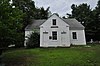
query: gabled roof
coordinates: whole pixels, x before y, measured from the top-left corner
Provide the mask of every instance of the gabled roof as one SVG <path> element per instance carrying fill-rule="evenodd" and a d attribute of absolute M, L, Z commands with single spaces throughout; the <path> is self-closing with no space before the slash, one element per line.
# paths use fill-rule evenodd
<path fill-rule="evenodd" d="M 63 21 L 69 25 L 69 29 L 72 30 L 83 30 L 84 28 L 85 27 L 81 24 L 75 19 L 63 19 L 61 18 Z M 35 29 L 39 29 L 40 28 L 40 24 L 41 25 L 47 20 L 45 19 L 43 20 L 32 20 L 32 24 L 28 25 L 25 29 L 25 31 L 32 30 L 34 28 Z"/>
<path fill-rule="evenodd" d="M 43 24 L 46 20 L 45 19 L 43 20 L 34 20 L 33 18 L 32 23 L 33 24 L 29 24 L 25 29 L 26 31 L 31 30 L 34 28 L 35 29 L 39 29 L 40 27 L 39 26 Z"/>
<path fill-rule="evenodd" d="M 71 19 L 62 19 L 69 25 L 69 29 L 72 30 L 84 30 L 82 29 L 86 28 L 75 19 L 73 18 Z"/>

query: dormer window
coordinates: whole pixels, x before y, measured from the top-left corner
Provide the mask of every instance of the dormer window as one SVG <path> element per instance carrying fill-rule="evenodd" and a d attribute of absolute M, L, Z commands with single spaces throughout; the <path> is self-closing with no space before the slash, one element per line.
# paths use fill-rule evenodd
<path fill-rule="evenodd" d="M 56 25 L 56 19 L 53 19 L 52 22 L 53 25 Z"/>

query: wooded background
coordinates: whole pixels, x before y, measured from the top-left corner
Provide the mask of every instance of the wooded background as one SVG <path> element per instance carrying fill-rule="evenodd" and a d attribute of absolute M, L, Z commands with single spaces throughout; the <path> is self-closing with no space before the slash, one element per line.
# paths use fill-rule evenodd
<path fill-rule="evenodd" d="M 0 47 L 8 47 L 8 45 L 15 44 L 16 47 L 20 47 L 24 46 L 24 41 L 25 37 L 24 34 L 25 30 L 24 30 L 27 25 L 30 24 L 31 24 L 31 19 L 47 19 L 49 15 L 50 11 L 49 8 L 51 7 L 49 7 L 46 9 L 44 9 L 44 7 L 39 8 L 35 6 L 35 2 L 31 0 L 13 0 L 12 4 L 10 0 L 0 0 Z M 98 3 L 96 7 L 94 8 L 96 9 L 91 9 L 89 4 L 88 6 L 87 3 L 85 3 L 78 5 L 72 4 L 71 8 L 72 10 L 72 14 L 68 14 L 68 12 L 67 14 L 68 18 L 75 18 L 85 26 L 86 36 L 86 40 L 89 41 L 91 40 L 89 39 L 93 39 L 95 41 L 100 41 L 100 0 L 98 0 Z M 66 19 L 64 15 L 62 18 Z M 66 11 L 67 12 L 67 9 Z"/>

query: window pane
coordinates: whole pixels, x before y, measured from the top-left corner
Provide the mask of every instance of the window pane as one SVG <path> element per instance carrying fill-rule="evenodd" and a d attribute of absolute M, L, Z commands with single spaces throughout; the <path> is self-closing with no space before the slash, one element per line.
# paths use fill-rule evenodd
<path fill-rule="evenodd" d="M 76 32 L 71 33 L 73 34 L 73 39 L 77 39 L 77 36 Z"/>
<path fill-rule="evenodd" d="M 57 31 L 53 31 L 52 34 L 52 38 L 53 40 L 57 40 Z"/>
<path fill-rule="evenodd" d="M 54 26 L 55 24 L 56 26 L 56 19 L 54 19 L 52 21 Z"/>

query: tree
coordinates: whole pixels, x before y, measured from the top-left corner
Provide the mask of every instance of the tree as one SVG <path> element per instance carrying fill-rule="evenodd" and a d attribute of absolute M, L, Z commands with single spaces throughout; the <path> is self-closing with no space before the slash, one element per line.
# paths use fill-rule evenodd
<path fill-rule="evenodd" d="M 24 30 L 24 29 L 27 25 L 31 23 L 31 19 L 33 19 L 35 14 L 35 9 L 36 11 L 35 4 L 33 3 L 36 3 L 32 0 L 13 0 L 13 5 L 17 6 L 19 9 L 23 11 L 23 13 L 27 13 L 26 14 L 23 21 L 24 23 L 23 32 Z"/>
<path fill-rule="evenodd" d="M 68 18 L 75 18 L 77 14 L 77 10 L 76 12 L 77 8 L 77 5 L 73 4 L 72 4 L 71 8 L 72 10 L 72 14 L 68 14 L 67 12 Z"/>
<path fill-rule="evenodd" d="M 72 10 L 72 15 L 68 14 L 71 15 L 68 17 L 72 18 L 76 18 L 79 22 L 83 23 L 81 22 L 84 22 L 83 26 L 84 24 L 85 28 L 90 21 L 91 19 L 91 12 L 92 12 L 90 8 L 90 5 L 88 5 L 84 3 L 82 4 L 81 4 L 78 6 L 74 4 L 71 6 Z"/>
<path fill-rule="evenodd" d="M 64 16 L 61 18 L 66 19 L 68 19 Z"/>
<path fill-rule="evenodd" d="M 95 32 L 94 39 L 95 40 L 96 40 L 100 41 L 100 36 L 99 38 L 100 34 L 100 0 L 99 0 L 95 9 L 93 10 L 94 20 L 93 25 L 95 26 L 93 28 Z"/>
<path fill-rule="evenodd" d="M 50 8 L 49 6 L 46 10 L 42 7 L 40 8 L 36 8 L 35 15 L 34 14 L 34 19 L 47 19 L 49 15 L 49 8 Z"/>
<path fill-rule="evenodd" d="M 43 7 L 39 8 L 35 7 L 35 2 L 32 0 L 13 0 L 13 4 L 16 6 L 18 6 L 20 10 L 22 10 L 25 14 L 26 12 L 26 17 L 24 19 L 24 25 L 25 27 L 24 28 L 29 24 L 31 23 L 31 19 L 47 19 L 48 18 L 49 8 L 51 7 L 49 7 L 45 10 Z"/>
<path fill-rule="evenodd" d="M 0 0 L 0 48 L 7 47 L 9 46 L 7 45 L 15 44 L 15 45 L 19 43 L 19 45 L 22 41 L 23 43 L 23 36 L 22 38 L 23 34 L 21 31 L 23 26 L 23 19 L 25 14 L 20 10 L 19 11 L 18 7 L 12 8 L 14 6 L 9 4 L 9 0 Z"/>
<path fill-rule="evenodd" d="M 27 48 L 35 48 L 41 46 L 39 45 L 40 43 L 40 35 L 37 33 L 32 33 L 30 37 L 28 39 L 27 44 L 26 42 Z"/>

